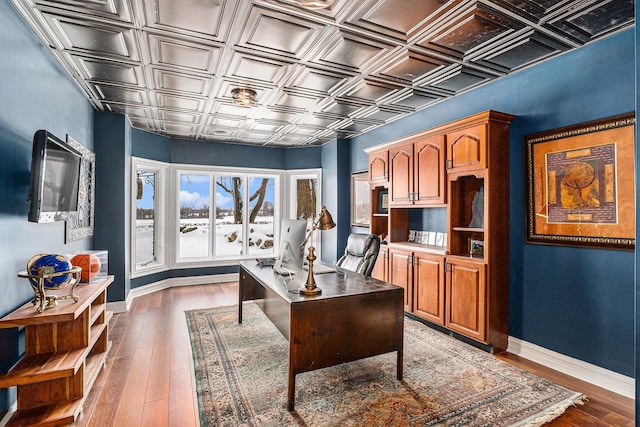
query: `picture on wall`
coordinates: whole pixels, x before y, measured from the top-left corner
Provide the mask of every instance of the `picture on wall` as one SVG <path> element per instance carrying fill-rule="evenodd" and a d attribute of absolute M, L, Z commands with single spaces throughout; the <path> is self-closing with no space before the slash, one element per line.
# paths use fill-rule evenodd
<path fill-rule="evenodd" d="M 634 157 L 634 113 L 604 119 L 527 136 L 523 137 L 525 158 L 526 184 L 526 242 L 535 243 L 625 249 L 633 249 L 635 244 Z"/>
<path fill-rule="evenodd" d="M 94 225 L 95 185 L 95 154 L 82 144 L 69 135 L 67 135 L 67 143 L 82 154 L 78 192 L 78 211 L 70 214 L 69 218 L 66 222 L 65 239 L 65 243 L 79 240 L 93 236 Z"/>
<path fill-rule="evenodd" d="M 352 173 L 352 218 L 351 225 L 355 227 L 369 227 L 370 223 L 371 207 L 371 199 L 368 172 L 365 172 Z"/>

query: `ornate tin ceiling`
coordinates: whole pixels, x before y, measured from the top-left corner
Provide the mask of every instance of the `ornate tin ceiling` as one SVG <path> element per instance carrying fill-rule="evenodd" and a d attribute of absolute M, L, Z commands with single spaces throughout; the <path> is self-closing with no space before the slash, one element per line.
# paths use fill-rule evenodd
<path fill-rule="evenodd" d="M 467 1 L 423 0 L 339 0 L 328 10 L 305 10 L 294 0 L 10 0 L 22 16 L 85 93 L 96 110 L 126 114 L 135 128 L 174 137 L 260 145 L 285 146 L 319 145 L 337 138 L 350 138 L 505 75 L 547 59 L 634 24 L 634 0 L 491 0 Z M 235 106 L 230 95 L 235 87 L 249 87 L 257 92 L 257 103 L 250 108 Z"/>

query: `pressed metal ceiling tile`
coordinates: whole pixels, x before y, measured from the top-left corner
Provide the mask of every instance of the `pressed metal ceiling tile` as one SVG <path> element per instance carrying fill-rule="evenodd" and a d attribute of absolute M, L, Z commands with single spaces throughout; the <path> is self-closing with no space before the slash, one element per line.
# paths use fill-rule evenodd
<path fill-rule="evenodd" d="M 204 93 L 208 83 L 206 78 L 195 76 L 190 76 L 183 73 L 183 74 L 156 69 L 154 73 L 157 89 L 162 90 L 170 90 L 200 95 Z"/>
<path fill-rule="evenodd" d="M 353 18 L 349 20 L 350 24 L 404 40 L 407 40 L 427 23 L 427 19 L 448 2 L 444 0 L 370 0 Z"/>
<path fill-rule="evenodd" d="M 324 26 L 312 21 L 300 19 L 281 13 L 276 13 L 260 8 L 253 8 L 243 29 L 238 45 L 280 55 L 301 58 L 314 42 Z"/>
<path fill-rule="evenodd" d="M 384 46 L 371 41 L 367 42 L 364 40 L 347 36 L 337 36 L 333 43 L 328 46 L 318 60 L 321 64 L 337 66 L 350 70 L 357 70 L 362 68 L 369 62 L 375 58 L 381 56 L 385 51 L 390 50 L 390 46 Z"/>
<path fill-rule="evenodd" d="M 515 71 L 538 63 L 602 37 L 634 25 L 634 0 L 337 0 L 329 10 L 306 10 L 295 0 L 10 0 L 45 46 L 77 82 L 95 109 L 129 115 L 133 127 L 169 136 L 233 143 L 291 147 L 323 144 L 337 138 L 350 138 Z M 233 105 L 231 90 L 237 87 L 249 87 L 257 92 L 257 104 L 250 108 Z"/>
<path fill-rule="evenodd" d="M 144 7 L 146 11 L 147 25 L 175 31 L 179 33 L 190 34 L 220 38 L 224 37 L 229 26 L 229 19 L 239 0 L 218 0 L 144 0 Z"/>
<path fill-rule="evenodd" d="M 240 54 L 236 54 L 229 68 L 228 73 L 231 77 L 245 79 L 248 81 L 257 81 L 261 82 L 274 83 L 280 73 L 281 74 L 285 71 L 280 67 L 284 67 L 284 63 L 277 61 L 255 56 L 247 56 Z"/>
<path fill-rule="evenodd" d="M 308 68 L 303 70 L 302 74 L 296 81 L 291 84 L 292 88 L 305 91 L 306 90 L 314 92 L 325 96 L 330 94 L 334 88 L 345 81 L 347 77 L 344 75 L 339 75 Z"/>
<path fill-rule="evenodd" d="M 196 114 L 190 114 L 177 112 L 173 111 L 159 110 L 159 115 L 162 119 L 167 121 L 176 123 L 177 122 L 183 122 L 187 123 L 196 124 L 199 120 L 200 116 Z"/>
<path fill-rule="evenodd" d="M 555 20 L 550 25 L 584 42 L 586 42 L 599 35 L 628 24 L 633 21 L 634 7 L 634 0 L 611 0 L 611 1 L 574 11 L 567 12 L 561 19 Z"/>
<path fill-rule="evenodd" d="M 93 22 L 86 22 L 54 15 L 46 14 L 45 19 L 50 22 L 52 29 L 58 37 L 58 41 L 63 48 L 76 51 L 128 58 L 135 60 L 139 57 L 136 50 L 131 30 L 125 28 L 111 27 Z"/>
<path fill-rule="evenodd" d="M 154 35 L 150 35 L 152 64 L 176 67 L 182 69 L 191 69 L 197 71 L 213 73 L 214 67 L 218 64 L 221 52 L 221 48 L 213 46 L 207 46 L 189 43 L 178 40 L 174 40 Z"/>
<path fill-rule="evenodd" d="M 432 72 L 442 69 L 445 65 L 442 61 L 434 58 L 430 58 L 413 52 L 403 52 L 401 56 L 394 58 L 387 67 L 380 72 L 380 75 L 389 78 L 393 78 L 405 81 L 409 83 L 414 82 L 421 79 Z"/>
<path fill-rule="evenodd" d="M 123 63 L 119 63 L 92 58 L 76 56 L 75 59 L 79 69 L 86 70 L 88 80 L 99 81 L 132 85 L 143 85 L 139 66 Z"/>
<path fill-rule="evenodd" d="M 193 97 L 181 96 L 173 94 L 161 93 L 157 93 L 157 99 L 158 105 L 163 108 L 173 108 L 194 111 L 200 111 L 201 105 L 203 102 L 201 99 Z"/>
<path fill-rule="evenodd" d="M 104 84 L 95 84 L 94 88 L 102 95 L 102 99 L 114 102 L 138 104 L 145 104 L 147 101 L 146 93 L 141 90 L 128 89 L 116 86 Z"/>
<path fill-rule="evenodd" d="M 399 90 L 399 87 L 374 82 L 368 81 L 362 81 L 357 87 L 348 93 L 348 96 L 362 99 L 370 101 L 378 101 L 385 97 L 390 95 Z"/>

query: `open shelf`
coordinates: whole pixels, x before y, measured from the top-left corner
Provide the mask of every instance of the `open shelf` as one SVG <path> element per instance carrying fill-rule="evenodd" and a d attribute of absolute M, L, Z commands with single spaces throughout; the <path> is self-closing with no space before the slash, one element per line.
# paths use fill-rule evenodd
<path fill-rule="evenodd" d="M 0 320 L 0 328 L 25 326 L 25 354 L 9 372 L 0 376 L 0 388 L 17 386 L 18 409 L 9 422 L 7 426 L 20 425 L 49 426 L 73 423 L 81 411 L 83 403 L 106 360 L 110 344 L 108 340 L 109 323 L 113 313 L 106 310 L 106 289 L 113 281 L 113 276 L 108 276 L 104 280 L 81 286 L 75 290 L 80 299 L 76 302 L 68 300 L 59 303 L 57 307 L 48 308 L 42 313 L 37 313 L 32 303 L 27 303 Z"/>

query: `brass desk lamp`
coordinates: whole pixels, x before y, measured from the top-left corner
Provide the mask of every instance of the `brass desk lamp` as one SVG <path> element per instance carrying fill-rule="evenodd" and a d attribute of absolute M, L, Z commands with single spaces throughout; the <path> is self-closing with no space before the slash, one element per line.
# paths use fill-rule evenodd
<path fill-rule="evenodd" d="M 315 249 L 313 245 L 313 234 L 316 229 L 323 231 L 334 228 L 336 225 L 333 220 L 331 215 L 323 204 L 322 206 L 321 212 L 317 221 L 315 214 L 313 215 L 311 228 L 303 243 L 300 246 L 299 250 L 303 251 L 308 240 L 309 242 L 309 246 L 307 259 L 308 261 L 308 275 L 305 287 L 299 289 L 300 295 L 311 296 L 321 294 L 322 290 L 316 286 L 315 279 L 313 275 L 313 262 L 317 259 L 314 253 Z"/>

